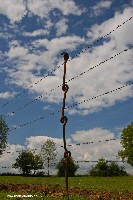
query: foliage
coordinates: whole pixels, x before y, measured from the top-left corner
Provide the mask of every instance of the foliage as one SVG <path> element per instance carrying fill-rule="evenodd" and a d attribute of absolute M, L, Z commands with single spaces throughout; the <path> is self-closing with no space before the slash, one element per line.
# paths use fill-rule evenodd
<path fill-rule="evenodd" d="M 45 165 L 48 166 L 48 177 L 49 175 L 49 167 L 53 166 L 52 165 L 52 160 L 53 162 L 56 158 L 57 153 L 56 150 L 56 145 L 53 140 L 47 139 L 47 141 L 41 145 L 41 150 L 40 155 Z"/>
<path fill-rule="evenodd" d="M 9 129 L 6 123 L 4 118 L 1 116 L 0 117 L 0 156 L 5 148 L 6 148 L 7 138 L 8 133 Z"/>
<path fill-rule="evenodd" d="M 46 142 L 41 145 L 41 152 L 40 153 L 43 160 L 47 163 L 48 157 L 50 160 L 54 160 L 55 159 L 57 154 L 56 149 L 56 145 L 53 140 L 48 139 Z"/>
<path fill-rule="evenodd" d="M 123 167 L 119 166 L 117 163 L 113 162 L 112 162 L 109 164 L 106 160 L 102 158 L 103 159 L 99 159 L 99 161 L 95 167 L 91 167 L 93 168 L 91 169 L 89 174 L 92 176 L 105 176 L 103 177 L 110 176 L 122 176 L 127 175 L 127 174 Z"/>
<path fill-rule="evenodd" d="M 111 162 L 109 166 L 109 176 L 126 176 L 127 174 L 127 173 L 124 168 L 125 167 L 120 166 L 116 163 L 115 162 Z"/>
<path fill-rule="evenodd" d="M 131 165 L 132 167 L 133 165 L 133 123 L 131 123 L 131 124 L 127 126 L 127 127 L 123 129 L 121 139 L 121 143 L 124 149 L 118 152 L 118 155 L 122 158 L 123 162 L 126 158 L 127 163 Z"/>
<path fill-rule="evenodd" d="M 16 158 L 16 163 L 13 164 L 13 168 L 19 168 L 23 173 L 23 175 L 27 175 L 31 173 L 31 170 L 34 170 L 34 175 L 35 173 L 35 171 L 39 169 L 42 169 L 43 167 L 43 162 L 40 156 L 39 155 L 35 155 L 31 152 L 25 152 L 27 151 L 23 152 L 18 156 L 17 160 Z"/>
<path fill-rule="evenodd" d="M 99 161 L 94 168 L 93 166 L 92 169 L 90 171 L 90 175 L 93 176 L 108 176 L 109 167 L 108 166 L 107 161 L 104 160 L 106 159 L 99 159 Z"/>
<path fill-rule="evenodd" d="M 77 164 L 76 165 L 73 159 L 74 158 L 69 158 L 68 161 L 68 173 L 69 175 L 67 176 L 71 177 L 75 176 L 75 174 L 77 170 L 79 167 Z M 63 157 L 57 165 L 57 169 L 58 169 L 57 175 L 60 177 L 64 177 L 65 176 L 66 166 L 66 159 L 64 158 Z"/>

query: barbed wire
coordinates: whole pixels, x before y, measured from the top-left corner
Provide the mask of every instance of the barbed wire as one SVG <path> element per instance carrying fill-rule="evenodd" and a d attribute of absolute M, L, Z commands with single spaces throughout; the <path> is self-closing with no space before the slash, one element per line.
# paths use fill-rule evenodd
<path fill-rule="evenodd" d="M 94 96 L 88 99 L 86 99 L 78 103 L 76 103 L 72 105 L 65 108 L 65 109 L 69 109 L 76 106 L 87 102 L 98 98 L 100 97 L 116 91 L 119 90 L 120 90 L 133 84 L 132 82 L 128 84 L 122 86 L 109 91 L 96 96 Z M 42 116 L 36 119 L 26 123 L 20 125 L 9 130 L 9 132 L 10 132 L 19 128 L 26 126 L 30 124 L 32 124 L 36 122 L 49 117 L 55 115 L 63 110 L 61 109 L 57 111 L 44 116 Z"/>
<path fill-rule="evenodd" d="M 105 95 L 106 95 L 115 91 L 120 90 L 124 88 L 133 84 L 133 83 L 129 83 L 129 84 L 124 85 L 118 88 L 112 90 L 99 95 L 93 97 L 89 99 L 84 100 L 78 103 L 76 103 L 72 105 L 67 107 L 66 109 L 68 109 L 76 106 L 87 102 L 91 100 L 93 100 Z"/>
<path fill-rule="evenodd" d="M 133 17 L 131 16 L 130 18 L 125 21 L 121 24 L 118 24 L 117 27 L 112 30 L 108 33 L 98 39 L 93 42 L 89 44 L 89 46 L 85 48 L 77 54 L 67 61 L 71 61 L 72 60 L 79 55 L 88 49 L 92 47 L 96 44 L 102 40 L 106 37 L 108 36 L 115 31 L 125 24 L 131 20 L 132 20 Z M 20 96 L 24 94 L 36 85 L 46 78 L 51 74 L 61 67 L 64 63 L 62 63 L 62 64 L 50 72 L 46 75 L 44 76 L 28 88 L 23 90 L 23 91 L 18 94 L 17 94 L 10 100 L 1 106 L 0 109 L 4 108 L 6 106 L 16 99 Z"/>
<path fill-rule="evenodd" d="M 2 153 L 2 155 L 6 153 L 9 154 L 10 153 L 14 154 L 17 153 L 26 152 L 30 151 L 28 152 L 32 151 L 36 151 L 38 149 L 34 148 L 36 149 L 27 149 L 23 150 L 25 149 L 13 151 L 8 151 L 4 150 Z M 1 148 L 0 150 L 2 150 Z M 0 154 L 0 156 L 1 156 L 1 155 Z"/>
<path fill-rule="evenodd" d="M 6 106 L 12 102 L 12 101 L 16 99 L 20 96 L 22 95 L 28 91 L 32 88 L 35 86 L 33 85 L 36 85 L 49 76 L 51 75 L 49 74 L 51 74 L 61 67 L 61 65 L 65 64 L 63 63 L 55 69 L 50 72 L 46 75 L 44 76 L 39 80 L 29 87 L 30 88 L 25 89 L 20 93 L 15 95 L 14 98 L 13 98 L 1 106 L 0 109 Z"/>
<path fill-rule="evenodd" d="M 87 145 L 98 143 L 107 142 L 121 140 L 121 138 L 109 138 L 109 139 L 94 141 L 90 141 L 84 142 L 67 144 L 67 146 L 72 147 L 74 146 Z M 3 151 L 5 155 L 6 152 L 7 154 L 12 153 L 12 154 L 19 153 L 26 151 L 35 151 L 39 149 L 34 148 L 36 149 L 29 149 L 17 151 L 17 150 L 12 152 L 10 151 L 5 152 L 7 151 Z M 2 155 L 4 154 L 0 155 L 0 158 Z M 61 146 L 62 148 L 64 147 L 62 146 Z"/>
<path fill-rule="evenodd" d="M 108 139 L 96 141 L 91 141 L 83 142 L 72 144 L 71 144 L 66 145 L 70 147 L 83 145 L 88 145 L 96 143 L 107 142 L 120 140 L 122 138 L 111 138 L 113 139 Z M 63 147 L 62 145 L 61 147 Z"/>
<path fill-rule="evenodd" d="M 125 49 L 122 51 L 118 53 L 103 61 L 102 61 L 98 64 L 88 69 L 76 76 L 72 78 L 65 82 L 67 83 L 72 81 L 76 79 L 77 78 L 78 78 L 83 75 L 92 70 L 105 63 L 109 61 L 110 60 L 111 60 L 125 52 L 126 52 L 132 49 L 133 47 L 133 46 L 129 46 L 131 47 Z M 5 118 L 9 117 L 13 115 L 17 112 L 20 111 L 30 105 L 34 102 L 39 100 L 45 96 L 46 95 L 50 96 L 51 94 L 48 93 L 51 92 L 57 89 L 63 85 L 61 84 L 56 87 L 52 89 L 48 92 L 46 92 L 46 93 L 39 96 L 33 100 L 32 100 L 24 105 L 25 106 L 22 106 L 11 112 L 6 115 Z"/>
<path fill-rule="evenodd" d="M 133 17 L 131 17 L 125 21 L 121 24 L 117 25 L 117 27 L 112 30 L 108 33 L 98 39 L 91 43 L 90 43 L 88 47 L 84 49 L 73 57 L 69 60 L 67 61 L 70 61 L 85 51 L 90 48 L 93 47 L 94 44 L 96 44 L 102 40 L 106 37 L 110 35 L 112 33 L 118 29 L 123 25 L 130 21 Z"/>
<path fill-rule="evenodd" d="M 79 163 L 97 163 L 101 160 L 74 160 L 74 162 Z M 128 163 L 126 161 L 118 160 L 107 160 L 105 159 L 106 162 L 113 162 L 118 163 L 116 162 L 121 163 Z M 11 166 L 0 166 L 0 168 L 4 169 L 5 167 L 5 169 L 7 168 L 16 169 Z M 53 163 L 50 165 L 55 166 L 59 163 L 57 162 L 58 163 Z M 30 165 L 32 168 L 32 165 L 31 165 L 30 164 L 25 166 L 30 167 Z M 43 164 L 38 164 L 38 166 L 42 165 Z"/>
<path fill-rule="evenodd" d="M 83 75 L 92 70 L 105 63 L 109 61 L 110 60 L 111 60 L 125 52 L 126 52 L 132 49 L 133 47 L 133 46 L 131 46 L 127 48 L 118 53 L 103 61 L 102 61 L 98 64 L 88 69 L 76 76 L 67 81 L 67 83 Z"/>
<path fill-rule="evenodd" d="M 84 145 L 98 143 L 102 142 L 106 142 L 119 140 L 122 138 L 113 138 L 109 139 L 96 141 L 90 141 L 78 143 L 72 144 L 71 144 L 66 145 L 70 147 Z M 38 149 L 34 148 L 36 149 L 27 149 L 23 150 L 23 149 L 19 151 L 20 150 L 12 151 L 14 152 L 8 151 L 3 151 L 4 155 L 6 152 L 7 154 L 12 153 L 12 154 L 15 153 L 20 153 L 26 151 L 35 151 Z M 63 147 L 62 145 L 61 147 Z"/>
<path fill-rule="evenodd" d="M 80 160 L 78 161 L 74 161 L 78 163 L 81 162 L 88 163 L 89 162 L 96 163 L 100 161 L 98 160 Z M 121 162 L 126 163 L 126 161 L 119 160 L 121 161 L 115 160 L 104 160 L 107 162 Z"/>

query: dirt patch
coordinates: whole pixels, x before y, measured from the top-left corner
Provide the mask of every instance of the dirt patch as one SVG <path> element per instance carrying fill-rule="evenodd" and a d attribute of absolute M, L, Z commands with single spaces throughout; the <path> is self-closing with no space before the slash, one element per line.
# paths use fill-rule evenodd
<path fill-rule="evenodd" d="M 15 192 L 21 194 L 21 195 L 26 194 L 37 193 L 41 193 L 46 196 L 51 195 L 49 196 L 56 197 L 63 197 L 66 195 L 66 191 L 65 190 L 61 188 L 59 184 L 54 185 L 56 186 L 47 185 L 43 185 L 25 184 L 1 184 L 0 187 L 0 191 L 7 192 Z M 69 194 L 72 195 L 76 195 L 83 196 L 89 199 L 94 200 L 133 200 L 133 191 L 125 191 L 121 192 L 117 191 L 111 192 L 113 191 L 100 191 L 85 189 L 76 188 L 73 188 L 69 189 Z"/>

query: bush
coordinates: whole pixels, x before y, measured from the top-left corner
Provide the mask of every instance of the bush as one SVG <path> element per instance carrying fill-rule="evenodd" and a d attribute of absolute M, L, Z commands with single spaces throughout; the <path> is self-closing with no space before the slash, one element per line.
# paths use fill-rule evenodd
<path fill-rule="evenodd" d="M 73 159 L 74 158 L 69 158 L 68 161 L 69 162 L 68 167 L 68 176 L 71 177 L 75 176 L 75 174 L 77 170 L 79 167 L 77 164 L 76 165 Z M 57 164 L 57 168 L 58 170 L 57 175 L 60 177 L 64 177 L 65 175 L 65 173 L 66 169 L 65 171 L 66 167 L 66 161 L 63 157 L 60 162 Z"/>
<path fill-rule="evenodd" d="M 119 166 L 117 163 L 113 162 L 112 161 L 109 165 L 108 161 L 105 161 L 105 159 L 100 159 L 96 166 L 94 168 L 93 166 L 89 173 L 89 175 L 94 176 L 105 176 L 103 177 L 110 176 L 127 176 L 127 172 L 125 171 L 124 167 Z"/>

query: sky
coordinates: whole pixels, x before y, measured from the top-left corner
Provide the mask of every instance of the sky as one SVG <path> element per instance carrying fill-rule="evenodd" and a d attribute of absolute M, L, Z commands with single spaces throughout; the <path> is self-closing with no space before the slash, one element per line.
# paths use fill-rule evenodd
<path fill-rule="evenodd" d="M 60 122 L 63 99 L 63 92 L 61 87 L 63 79 L 63 59 L 62 52 L 68 51 L 70 59 L 67 63 L 66 78 L 69 89 L 67 94 L 65 114 L 68 119 L 66 130 L 67 145 L 73 144 L 67 148 L 72 152 L 72 157 L 76 160 L 97 160 L 103 157 L 109 160 L 117 160 L 118 151 L 122 149 L 120 142 L 120 138 L 123 128 L 127 127 L 133 120 L 133 85 L 133 48 L 133 0 L 101 0 L 97 1 L 85 0 L 24 0 L 0 0 L 0 105 L 0 115 L 4 116 L 10 130 L 8 137 L 8 145 L 4 153 L 0 158 L 0 172 L 16 172 L 16 170 L 11 168 L 3 170 L 3 166 L 10 167 L 15 161 L 18 155 L 17 151 L 28 148 L 31 149 L 37 148 L 36 152 L 39 153 L 42 143 L 48 139 L 52 139 L 56 143 L 59 159 L 63 156 L 64 150 L 61 146 L 63 145 L 63 128 Z M 79 171 L 84 174 L 89 170 L 93 163 L 81 163 Z M 120 163 L 129 173 L 133 174 L 133 169 L 127 164 Z M 93 144 L 87 145 L 83 144 L 79 145 L 74 144 L 87 142 L 93 140 Z M 115 138 L 118 140 L 108 141 L 104 140 Z"/>

